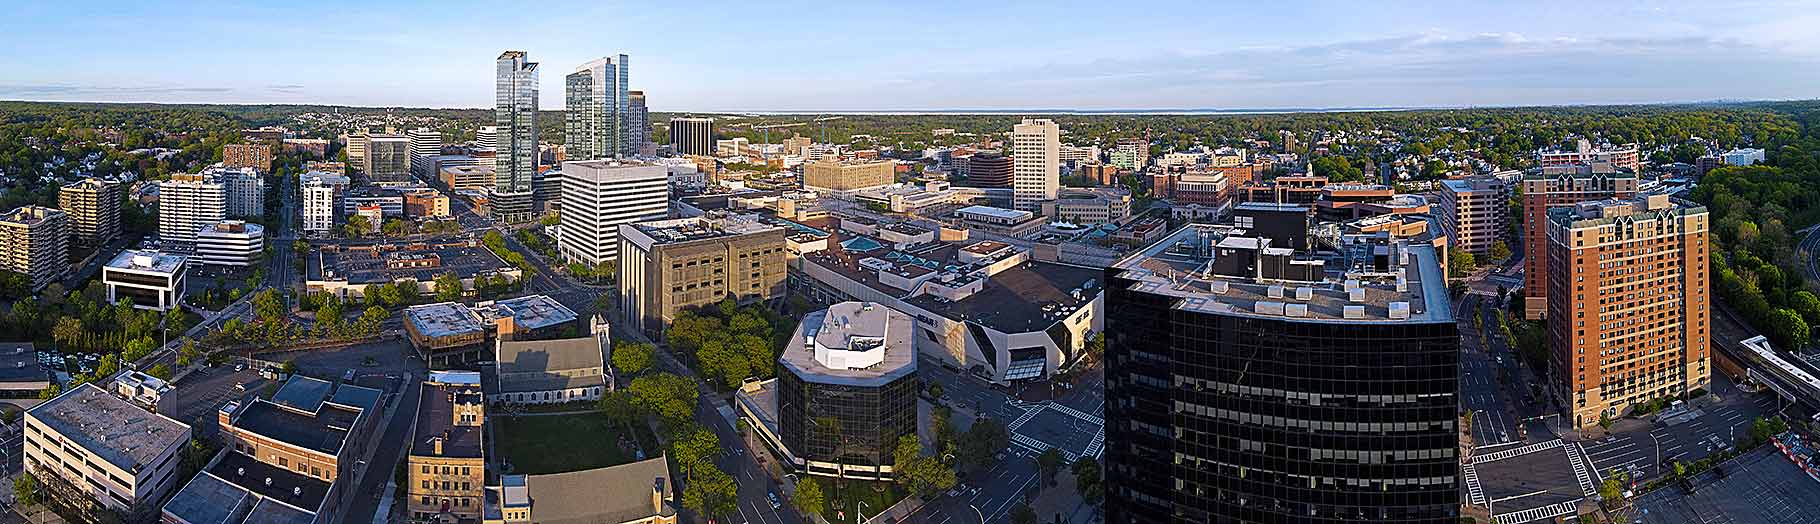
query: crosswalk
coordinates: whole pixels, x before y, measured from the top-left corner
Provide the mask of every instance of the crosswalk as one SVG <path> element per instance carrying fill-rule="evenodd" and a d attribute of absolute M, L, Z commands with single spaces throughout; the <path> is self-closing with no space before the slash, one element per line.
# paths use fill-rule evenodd
<path fill-rule="evenodd" d="M 1554 448 L 1562 446 L 1562 442 L 1559 438 L 1549 441 L 1517 448 L 1476 455 L 1472 459 L 1472 464 L 1478 464 L 1511 458 Z"/>
<path fill-rule="evenodd" d="M 1484 492 L 1476 473 L 1476 468 L 1471 465 L 1468 465 L 1462 468 L 1463 476 L 1468 490 L 1469 500 L 1469 504 L 1483 507 L 1486 503 Z"/>
<path fill-rule="evenodd" d="M 1495 515 L 1493 518 L 1496 524 L 1523 524 L 1576 513 L 1578 501 L 1568 501 L 1550 505 Z"/>
<path fill-rule="evenodd" d="M 1581 450 L 1578 444 L 1563 446 L 1578 482 L 1583 491 L 1583 495 L 1590 496 L 1596 493 L 1586 462 L 1581 455 Z"/>

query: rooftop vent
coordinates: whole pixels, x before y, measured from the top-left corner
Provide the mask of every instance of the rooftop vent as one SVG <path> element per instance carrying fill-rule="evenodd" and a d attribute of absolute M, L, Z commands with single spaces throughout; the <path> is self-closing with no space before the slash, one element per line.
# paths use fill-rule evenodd
<path fill-rule="evenodd" d="M 1285 286 L 1278 284 L 1272 284 L 1267 289 L 1267 295 L 1269 298 L 1278 299 L 1284 298 L 1285 294 Z"/>
<path fill-rule="evenodd" d="M 268 487 L 272 486 L 273 482 L 272 478 L 267 476 L 264 480 L 264 485 Z"/>
<path fill-rule="evenodd" d="M 1287 304 L 1285 310 L 1285 316 L 1300 318 L 1309 316 L 1309 308 L 1307 304 Z"/>
<path fill-rule="evenodd" d="M 1403 320 L 1410 318 L 1410 304 L 1407 302 L 1391 302 L 1389 305 L 1389 318 L 1396 320 Z"/>
<path fill-rule="evenodd" d="M 1348 299 L 1352 302 L 1361 302 L 1365 301 L 1366 295 L 1365 289 L 1361 287 L 1353 288 L 1348 289 Z"/>
<path fill-rule="evenodd" d="M 1210 289 L 1212 293 L 1219 294 L 1225 294 L 1229 289 L 1229 283 L 1222 280 L 1210 282 Z"/>
<path fill-rule="evenodd" d="M 1313 299 L 1313 288 L 1304 286 L 1302 287 L 1297 287 L 1295 291 L 1297 300 L 1306 301 Z"/>
<path fill-rule="evenodd" d="M 1254 311 L 1259 314 L 1274 315 L 1285 315 L 1285 304 L 1281 302 L 1265 301 L 1260 301 L 1255 303 L 1254 307 Z"/>
<path fill-rule="evenodd" d="M 1396 278 L 1396 291 L 1401 292 L 1408 292 L 1408 280 L 1403 276 L 1399 274 Z"/>
<path fill-rule="evenodd" d="M 1363 319 L 1365 316 L 1365 307 L 1360 305 L 1348 305 L 1343 307 L 1343 318 L 1348 319 Z"/>
<path fill-rule="evenodd" d="M 291 490 L 294 497 L 302 497 L 302 492 L 301 487 L 295 487 Z"/>

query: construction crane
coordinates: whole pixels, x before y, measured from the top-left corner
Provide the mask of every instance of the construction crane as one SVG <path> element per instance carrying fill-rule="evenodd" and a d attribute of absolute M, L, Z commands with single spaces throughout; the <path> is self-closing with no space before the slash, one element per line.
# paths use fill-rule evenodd
<path fill-rule="evenodd" d="M 828 143 L 829 141 L 825 125 L 825 122 L 844 119 L 844 116 L 837 116 L 822 117 L 814 119 L 820 129 L 821 139 L 822 143 Z"/>

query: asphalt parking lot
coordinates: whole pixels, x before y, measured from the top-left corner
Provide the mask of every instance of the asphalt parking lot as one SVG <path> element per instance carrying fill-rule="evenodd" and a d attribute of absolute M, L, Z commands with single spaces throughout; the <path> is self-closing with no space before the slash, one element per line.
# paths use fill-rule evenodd
<path fill-rule="evenodd" d="M 1687 523 L 1710 524 L 1754 523 L 1820 523 L 1820 483 L 1809 477 L 1772 447 L 1766 446 L 1725 464 L 1726 475 L 1722 478 L 1709 472 L 1695 479 L 1695 493 L 1687 494 L 1675 487 L 1661 489 L 1636 499 L 1635 522 L 1675 524 Z"/>
<path fill-rule="evenodd" d="M 196 436 L 212 439 L 218 430 L 216 412 L 223 405 L 230 401 L 243 398 L 264 385 L 266 381 L 260 378 L 257 370 L 250 367 L 238 372 L 233 369 L 236 364 L 230 363 L 219 366 L 203 368 L 184 377 L 174 385 L 174 392 L 177 396 L 175 412 L 171 416 L 191 426 Z M 235 384 L 246 384 L 246 390 L 242 391 L 236 388 Z"/>
<path fill-rule="evenodd" d="M 1675 461 L 1691 463 L 1732 445 L 1747 435 L 1750 423 L 1758 416 L 1778 410 L 1777 398 L 1768 394 L 1754 394 L 1738 391 L 1724 374 L 1714 374 L 1712 395 L 1718 395 L 1718 403 L 1698 404 L 1701 414 L 1691 420 L 1670 425 L 1651 420 L 1644 425 L 1631 420 L 1620 424 L 1612 436 L 1579 443 L 1601 481 L 1615 470 L 1630 472 L 1634 478 L 1643 479 L 1654 478 L 1669 470 L 1666 465 Z"/>

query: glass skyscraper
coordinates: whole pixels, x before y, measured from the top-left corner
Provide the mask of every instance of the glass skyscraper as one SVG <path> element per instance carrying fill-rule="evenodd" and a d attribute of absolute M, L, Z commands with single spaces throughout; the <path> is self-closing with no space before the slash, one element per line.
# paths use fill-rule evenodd
<path fill-rule="evenodd" d="M 637 152 L 638 146 L 632 139 L 635 120 L 631 112 L 628 88 L 628 56 L 621 54 L 614 57 L 606 57 L 583 64 L 565 78 L 565 146 L 567 159 L 580 161 L 629 156 Z"/>
<path fill-rule="evenodd" d="M 520 51 L 505 51 L 497 60 L 495 124 L 499 130 L 496 139 L 497 159 L 496 183 L 488 202 L 490 213 L 495 219 L 510 222 L 528 219 L 532 211 L 533 176 L 536 172 L 538 151 L 536 121 L 538 106 L 538 86 L 537 63 L 527 61 L 527 53 Z"/>

